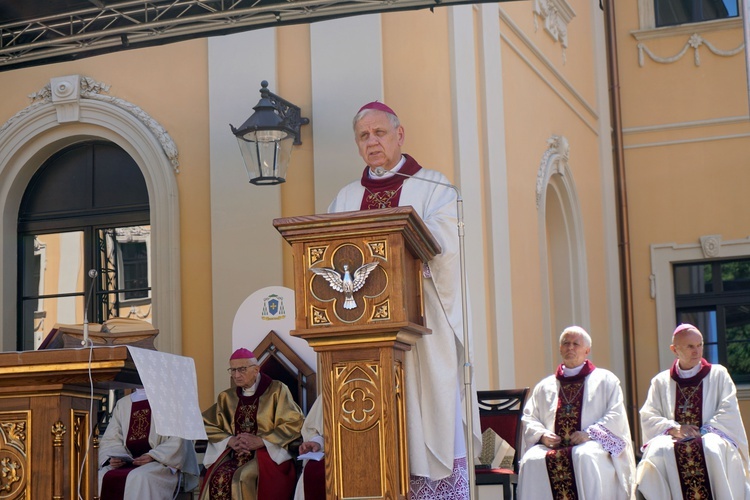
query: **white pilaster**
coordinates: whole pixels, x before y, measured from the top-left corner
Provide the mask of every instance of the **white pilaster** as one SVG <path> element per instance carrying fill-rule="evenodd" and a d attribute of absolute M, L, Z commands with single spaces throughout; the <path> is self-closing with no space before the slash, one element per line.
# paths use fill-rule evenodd
<path fill-rule="evenodd" d="M 256 186 L 249 183 L 236 139 L 231 132 L 229 124 L 239 127 L 251 114 L 260 97 L 261 80 L 267 80 L 271 91 L 276 93 L 276 38 L 275 27 L 219 37 L 209 38 L 208 76 L 209 80 L 210 170 L 214 353 L 214 385 L 216 393 L 227 388 L 228 381 L 225 370 L 232 347 L 232 323 L 236 312 L 244 300 L 255 291 L 266 286 L 279 285 L 283 282 L 281 250 L 285 243 L 272 224 L 273 219 L 281 216 L 280 186 Z"/>
<path fill-rule="evenodd" d="M 482 353 L 487 343 L 486 299 L 487 279 L 486 259 L 483 240 L 485 219 L 482 203 L 482 167 L 480 163 L 480 140 L 478 126 L 480 102 L 476 93 L 477 84 L 475 59 L 473 5 L 449 7 L 449 39 L 451 54 L 451 75 L 453 126 L 456 173 L 455 183 L 459 186 L 464 202 L 466 265 L 472 334 L 474 347 L 480 347 Z M 474 363 L 475 380 L 481 381 L 483 386 L 487 384 L 488 373 L 486 357 L 476 360 L 478 352 L 475 348 Z"/>
<path fill-rule="evenodd" d="M 481 141 L 485 148 L 484 156 L 486 163 L 484 167 L 488 181 L 490 195 L 487 201 L 489 209 L 488 234 L 492 242 L 489 246 L 491 266 L 487 273 L 493 291 L 488 298 L 488 307 L 494 312 L 490 328 L 497 332 L 495 357 L 500 361 L 497 366 L 500 388 L 515 388 L 514 337 L 511 279 L 511 266 L 506 147 L 506 130 L 504 100 L 501 40 L 499 27 L 498 4 L 479 4 L 481 34 L 479 38 L 480 84 L 481 100 L 484 104 L 484 136 Z"/>
<path fill-rule="evenodd" d="M 340 188 L 359 177 L 364 167 L 364 163 L 357 153 L 352 128 L 352 119 L 361 105 L 374 100 L 383 100 L 383 68 L 381 19 L 379 14 L 372 14 L 310 24 L 312 75 L 312 122 L 314 126 L 314 153 L 315 207 L 317 213 L 324 213 Z"/>

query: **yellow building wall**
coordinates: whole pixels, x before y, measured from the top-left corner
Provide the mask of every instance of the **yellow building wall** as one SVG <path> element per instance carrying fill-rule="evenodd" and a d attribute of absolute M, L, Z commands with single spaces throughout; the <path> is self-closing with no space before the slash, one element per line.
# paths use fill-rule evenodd
<path fill-rule="evenodd" d="M 694 244 L 704 235 L 720 235 L 723 240 L 737 240 L 749 237 L 745 215 L 750 208 L 747 193 L 750 186 L 750 174 L 747 169 L 747 152 L 750 145 L 750 127 L 744 51 L 724 56 L 713 54 L 704 42 L 696 51 L 689 46 L 684 56 L 671 63 L 658 63 L 644 53 L 643 64 L 639 64 L 638 43 L 642 44 L 658 57 L 665 58 L 679 55 L 691 35 L 697 35 L 719 50 L 727 52 L 740 46 L 744 40 L 740 23 L 713 29 L 709 23 L 686 25 L 679 29 L 661 30 L 662 36 L 636 38 L 639 29 L 638 2 L 616 2 L 618 56 L 622 102 L 632 272 L 636 371 L 639 408 L 645 400 L 650 380 L 660 369 L 657 330 L 657 305 L 650 291 L 651 245 L 667 243 Z M 744 400 L 739 404 L 745 416 L 750 408 L 750 401 Z"/>
<path fill-rule="evenodd" d="M 522 28 L 522 35 L 508 23 L 501 23 L 503 59 L 505 110 L 510 215 L 513 305 L 516 359 L 540 359 L 539 353 L 552 348 L 552 362 L 516 363 L 517 386 L 533 386 L 559 363 L 557 348 L 558 330 L 548 337 L 540 334 L 543 328 L 539 306 L 543 291 L 541 287 L 538 221 L 535 193 L 537 174 L 548 139 L 554 135 L 564 136 L 570 143 L 570 164 L 582 216 L 588 274 L 590 327 L 593 343 L 592 357 L 597 365 L 607 368 L 612 366 L 610 336 L 607 326 L 610 313 L 606 304 L 607 291 L 603 273 L 605 259 L 602 232 L 604 226 L 601 191 L 602 185 L 598 132 L 600 111 L 596 109 L 595 80 L 595 62 L 590 44 L 592 35 L 586 29 L 590 24 L 590 5 L 578 1 L 574 6 L 577 16 L 568 33 L 569 46 L 565 50 L 542 29 L 535 30 L 530 3 L 514 2 L 502 7 L 516 26 Z"/>
<path fill-rule="evenodd" d="M 487 334 L 487 345 L 475 345 L 475 352 L 488 356 L 492 387 L 499 383 L 493 368 L 515 357 L 515 386 L 532 386 L 560 363 L 556 348 L 558 332 L 544 332 L 540 311 L 543 290 L 541 285 L 538 220 L 536 201 L 537 173 L 550 136 L 562 135 L 570 142 L 570 164 L 580 209 L 587 262 L 588 310 L 596 365 L 610 367 L 618 350 L 612 343 L 607 326 L 611 320 L 607 297 L 603 208 L 600 121 L 607 111 L 598 108 L 595 52 L 592 47 L 593 16 L 601 15 L 589 1 L 570 1 L 577 15 L 569 26 L 567 49 L 545 32 L 528 2 L 503 2 L 500 17 L 506 151 L 510 224 L 511 281 L 515 351 L 503 351 L 493 326 Z M 214 402 L 214 380 L 211 287 L 211 261 L 209 175 L 207 44 L 205 39 L 93 57 L 71 62 L 0 73 L 0 88 L 22 88 L 24 92 L 11 92 L 0 104 L 0 116 L 9 117 L 29 104 L 24 96 L 48 83 L 52 77 L 70 74 L 86 75 L 110 85 L 110 94 L 141 106 L 170 133 L 180 151 L 180 173 L 176 175 L 180 199 L 182 287 L 182 354 L 195 358 L 202 409 Z M 452 78 L 472 77 L 481 80 L 481 75 L 451 75 L 450 10 L 437 7 L 434 12 L 424 11 L 382 14 L 382 54 L 382 65 L 384 100 L 397 111 L 407 126 L 405 150 L 427 167 L 438 169 L 455 182 L 458 145 L 454 136 L 455 111 L 452 107 Z M 281 27 L 276 32 L 278 93 L 302 108 L 304 117 L 313 109 L 309 25 Z M 287 182 L 280 187 L 283 215 L 314 214 L 313 157 L 314 124 L 302 128 L 302 145 L 294 148 Z M 292 287 L 292 264 L 288 246 L 284 246 L 284 286 Z M 550 362 L 520 362 L 535 359 L 546 349 L 553 351 Z M 486 208 L 493 193 L 484 192 L 482 202 Z M 472 299 L 488 303 L 484 296 Z M 487 235 L 487 227 L 477 228 Z"/>
<path fill-rule="evenodd" d="M 382 15 L 383 43 L 384 100 L 402 117 L 402 122 L 407 123 L 404 151 L 412 155 L 425 167 L 441 171 L 450 179 L 455 182 L 454 164 L 453 117 L 451 108 L 450 53 L 448 34 L 448 9 L 437 9 L 432 13 L 421 11 Z M 351 143 L 354 148 L 353 134 Z"/>
<path fill-rule="evenodd" d="M 30 104 L 27 95 L 39 90 L 54 77 L 79 74 L 110 85 L 109 94 L 135 104 L 147 112 L 170 133 L 178 149 L 180 157 L 180 172 L 176 176 L 180 202 L 180 239 L 182 278 L 182 354 L 195 359 L 199 397 L 202 408 L 214 401 L 212 356 L 211 307 L 210 238 L 205 238 L 210 232 L 208 161 L 209 155 L 207 85 L 207 61 L 206 39 L 191 41 L 82 59 L 77 61 L 28 68 L 0 73 L 0 88 L 8 89 L 0 103 L 0 116 L 9 118 Z"/>

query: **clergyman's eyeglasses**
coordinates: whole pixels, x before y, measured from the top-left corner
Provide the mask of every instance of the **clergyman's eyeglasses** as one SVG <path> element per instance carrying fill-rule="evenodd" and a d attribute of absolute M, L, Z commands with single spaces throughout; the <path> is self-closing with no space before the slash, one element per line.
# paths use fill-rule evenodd
<path fill-rule="evenodd" d="M 241 374 L 247 373 L 245 372 L 252 366 L 242 366 L 244 367 L 231 368 L 227 368 L 227 372 L 233 375 L 236 371 L 237 372 Z"/>

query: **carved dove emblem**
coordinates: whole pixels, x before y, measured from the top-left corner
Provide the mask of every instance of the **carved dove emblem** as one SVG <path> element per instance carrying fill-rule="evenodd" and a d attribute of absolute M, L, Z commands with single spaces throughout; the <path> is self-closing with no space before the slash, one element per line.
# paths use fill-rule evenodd
<path fill-rule="evenodd" d="M 345 299 L 343 307 L 346 309 L 353 309 L 357 307 L 356 302 L 353 298 L 353 293 L 362 288 L 368 276 L 374 268 L 378 266 L 378 261 L 364 264 L 354 271 L 353 275 L 350 273 L 348 264 L 343 264 L 343 275 L 333 268 L 318 268 L 314 267 L 308 268 L 314 273 L 326 279 L 333 290 L 344 293 Z"/>

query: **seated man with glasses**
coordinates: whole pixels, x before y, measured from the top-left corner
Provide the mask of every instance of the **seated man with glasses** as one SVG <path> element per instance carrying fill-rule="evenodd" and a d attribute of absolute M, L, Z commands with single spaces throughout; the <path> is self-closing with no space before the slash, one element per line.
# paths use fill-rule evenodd
<path fill-rule="evenodd" d="M 235 386 L 220 393 L 215 404 L 202 413 L 209 443 L 203 462 L 208 468 L 201 490 L 200 500 L 224 498 L 236 500 L 255 499 L 290 499 L 294 492 L 296 477 L 295 464 L 286 448 L 290 443 L 299 438 L 304 416 L 285 384 L 262 374 L 257 360 L 251 351 L 241 347 L 230 356 L 228 371 Z"/>

